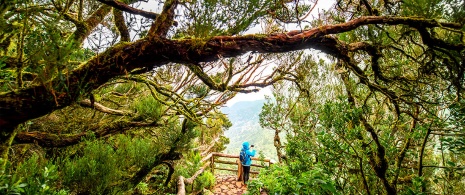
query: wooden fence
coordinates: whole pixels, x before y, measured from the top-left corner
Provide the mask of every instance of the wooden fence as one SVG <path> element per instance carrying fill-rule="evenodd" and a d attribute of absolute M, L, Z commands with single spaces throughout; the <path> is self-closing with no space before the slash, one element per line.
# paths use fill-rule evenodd
<path fill-rule="evenodd" d="M 239 155 L 226 154 L 222 153 L 218 153 L 214 152 L 209 154 L 200 161 L 205 164 L 190 178 L 187 179 L 182 176 L 179 176 L 178 183 L 178 195 L 186 195 L 185 189 L 185 185 L 192 184 L 197 177 L 209 166 L 214 175 L 215 169 L 220 170 L 224 170 L 233 172 L 237 172 L 237 181 L 242 181 L 242 166 L 239 159 Z M 253 161 L 258 162 L 262 161 L 270 166 L 273 162 L 269 159 L 261 159 L 256 157 L 252 157 Z M 222 164 L 237 165 L 237 169 L 225 168 L 215 166 L 215 163 Z M 235 161 L 220 160 L 215 158 L 216 157 L 231 158 Z M 259 164 L 252 164 L 251 167 L 257 167 L 262 168 L 266 166 Z M 255 171 L 251 171 L 250 174 L 257 174 L 260 172 Z"/>

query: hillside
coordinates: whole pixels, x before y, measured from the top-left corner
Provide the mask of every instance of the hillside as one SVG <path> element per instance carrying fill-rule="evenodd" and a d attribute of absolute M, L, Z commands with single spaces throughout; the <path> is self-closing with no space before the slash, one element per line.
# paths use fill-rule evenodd
<path fill-rule="evenodd" d="M 225 132 L 225 136 L 230 139 L 230 144 L 227 145 L 226 153 L 234 154 L 239 152 L 243 142 L 248 141 L 252 144 L 254 144 L 257 151 L 262 151 L 265 156 L 272 159 L 276 160 L 276 152 L 275 148 L 273 144 L 273 137 L 274 133 L 270 130 L 266 130 L 260 127 L 259 122 L 259 115 L 265 100 L 258 100 L 254 101 L 246 101 L 238 102 L 234 104 L 230 107 L 225 107 L 221 109 L 223 113 L 227 114 L 229 118 L 233 125 L 230 129 Z"/>

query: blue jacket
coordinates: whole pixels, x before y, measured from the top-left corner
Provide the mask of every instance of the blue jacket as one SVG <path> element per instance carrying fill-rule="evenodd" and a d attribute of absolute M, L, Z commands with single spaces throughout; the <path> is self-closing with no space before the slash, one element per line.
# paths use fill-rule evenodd
<path fill-rule="evenodd" d="M 242 151 L 246 151 L 246 154 L 251 157 L 254 157 L 256 152 L 256 150 L 254 150 L 250 151 L 250 146 L 249 142 L 245 142 L 241 145 L 243 146 L 241 150 Z M 252 162 L 251 158 L 247 158 L 244 162 L 244 163 L 241 164 L 244 166 L 249 166 L 253 163 Z"/>

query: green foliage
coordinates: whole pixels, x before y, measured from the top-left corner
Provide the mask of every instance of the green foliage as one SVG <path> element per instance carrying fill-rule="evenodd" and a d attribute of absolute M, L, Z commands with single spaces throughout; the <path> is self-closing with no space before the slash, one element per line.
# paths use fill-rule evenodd
<path fill-rule="evenodd" d="M 26 183 L 22 183 L 21 179 L 19 179 L 15 176 L 17 175 L 10 175 L 3 173 L 1 173 L 0 176 L 0 193 L 3 194 L 7 195 L 12 194 L 20 194 L 25 192 L 25 189 L 24 189 L 27 185 Z"/>
<path fill-rule="evenodd" d="M 222 0 L 195 0 L 190 2 L 189 3 L 189 11 L 184 12 L 186 17 L 190 22 L 184 26 L 182 31 L 178 32 L 177 37 L 189 37 L 204 38 L 219 35 L 235 35 L 245 31 L 249 28 L 253 27 L 254 24 L 257 24 L 259 18 L 261 18 L 266 15 L 268 10 L 275 9 L 275 6 L 280 6 L 280 4 L 275 5 L 273 1 L 265 0 L 249 0 L 245 1 L 241 0 L 226 1 Z"/>
<path fill-rule="evenodd" d="M 465 2 L 458 0 L 407 0 L 403 1 L 402 8 L 402 14 L 409 16 L 418 16 L 435 19 L 440 18 L 445 18 L 450 19 L 453 21 L 458 21 L 462 20 L 458 18 L 463 17 L 465 12 L 464 5 L 465 7 Z"/>
<path fill-rule="evenodd" d="M 429 193 L 444 194 L 462 191 L 465 143 L 464 132 L 463 78 L 464 74 L 463 27 L 454 28 L 452 22 L 464 24 L 465 2 L 461 0 L 348 1 L 338 1 L 334 10 L 318 13 L 318 19 L 299 20 L 312 6 L 313 1 L 235 0 L 187 0 L 181 2 L 184 16 L 175 19 L 177 24 L 167 35 L 179 38 L 193 37 L 179 42 L 156 38 L 137 41 L 133 46 L 142 45 L 151 41 L 178 45 L 193 43 L 190 49 L 202 48 L 213 35 L 238 35 L 259 24 L 265 27 L 267 32 L 287 31 L 289 26 L 301 27 L 301 23 L 315 27 L 343 22 L 371 14 L 364 21 L 370 23 L 377 16 L 390 16 L 382 24 L 354 26 L 355 22 L 304 32 L 315 36 L 301 41 L 322 40 L 311 47 L 332 55 L 329 59 L 338 63 L 327 64 L 303 52 L 287 52 L 264 62 L 278 65 L 271 77 L 263 79 L 283 88 L 276 94 L 276 101 L 265 105 L 259 122 L 262 126 L 276 131 L 277 136 L 286 131 L 286 139 L 282 139 L 286 158 L 283 163 L 264 171 L 263 176 L 249 187 L 256 193 L 261 186 L 277 194 L 363 194 L 360 185 L 372 189 L 371 194 L 383 194 L 384 190 L 379 190 L 380 179 L 388 179 L 400 193 L 413 194 Z M 35 156 L 8 170 L 0 176 L 0 193 L 48 194 L 67 193 L 110 194 L 130 190 L 126 183 L 140 168 L 155 162 L 154 156 L 166 151 L 187 152 L 185 161 L 177 162 L 176 174 L 189 177 L 202 166 L 199 155 L 189 151 L 195 146 L 204 145 L 219 137 L 220 141 L 213 150 L 222 150 L 229 140 L 220 135 L 233 124 L 223 115 L 198 118 L 206 125 L 198 126 L 190 120 L 181 127 L 179 121 L 211 108 L 206 101 L 213 92 L 192 75 L 184 75 L 180 64 L 158 67 L 163 63 L 188 61 L 200 66 L 202 71 L 212 70 L 211 78 L 217 84 L 225 81 L 223 70 L 233 66 L 233 78 L 246 78 L 240 82 L 227 81 L 252 88 L 263 84 L 249 82 L 256 76 L 265 78 L 268 71 L 248 60 L 244 66 L 257 66 L 252 69 L 242 69 L 232 57 L 243 51 L 271 52 L 292 49 L 284 41 L 297 44 L 298 30 L 284 36 L 276 36 L 276 42 L 259 43 L 265 35 L 243 37 L 245 41 L 236 42 L 246 47 L 231 48 L 221 40 L 208 43 L 219 49 L 220 56 L 210 50 L 181 53 L 183 60 L 175 59 L 176 52 L 157 49 L 158 54 L 171 54 L 154 61 L 156 68 L 149 70 L 141 68 L 132 71 L 135 66 L 144 66 L 149 69 L 150 57 L 145 57 L 151 46 L 134 53 L 130 43 L 111 48 L 106 54 L 129 51 L 138 56 L 110 55 L 99 63 L 116 62 L 108 66 L 121 69 L 101 75 L 81 69 L 75 72 L 69 71 L 119 41 L 108 7 L 102 6 L 100 1 L 89 0 L 83 8 L 77 1 L 53 1 L 52 10 L 48 1 L 6 0 L 0 6 L 0 91 L 6 91 L 11 99 L 24 91 L 27 97 L 18 108 L 39 105 L 43 97 L 54 98 L 54 102 L 43 104 L 53 110 L 71 105 L 62 115 L 73 120 L 72 125 L 53 125 L 57 114 L 51 114 L 34 125 L 27 124 L 33 130 L 40 125 L 43 133 L 59 133 L 63 130 L 75 133 L 85 133 L 89 130 L 117 126 L 111 121 L 123 121 L 129 124 L 123 128 L 129 135 L 104 137 L 100 140 L 87 140 L 69 150 L 78 150 L 55 160 L 47 155 L 48 161 Z M 127 83 L 96 90 L 95 100 L 100 103 L 107 103 L 122 110 L 134 110 L 139 116 L 115 116 L 95 110 L 93 115 L 71 103 L 83 97 L 74 97 L 84 85 L 89 90 L 85 94 L 124 72 L 126 67 L 131 75 L 149 71 L 151 76 L 143 75 L 164 87 L 163 91 L 175 90 L 179 94 L 170 93 L 162 94 L 170 101 L 150 95 L 141 84 Z M 264 144 L 269 135 L 257 137 L 253 135 L 261 130 L 252 119 L 252 109 L 241 111 L 240 129 L 232 142 L 233 148 L 240 148 L 240 142 L 247 140 L 256 145 L 261 157 L 264 150 L 274 150 L 272 146 Z M 128 29 L 135 38 L 145 37 L 153 19 L 134 20 L 134 14 L 126 14 Z M 399 22 L 396 26 L 396 16 L 406 16 L 415 21 L 430 18 L 434 22 L 447 22 L 434 27 Z M 214 182 L 213 174 L 206 172 L 197 179 L 194 189 L 211 187 Z M 148 193 L 152 183 L 145 181 L 135 187 L 139 192 Z M 417 165 L 421 159 L 425 165 L 422 177 L 410 177 L 419 173 Z M 40 85 L 57 77 L 40 90 L 30 90 L 26 87 Z M 91 122 L 92 128 L 67 128 Z M 116 101 L 105 95 L 111 90 L 117 93 Z M 164 124 L 159 127 L 130 127 L 150 124 Z M 153 176 L 161 189 L 162 175 Z M 136 59 L 138 64 L 125 66 L 129 59 Z M 406 183 L 397 182 L 397 177 L 408 178 Z M 386 165 L 379 166 L 380 159 L 386 159 Z M 74 14 L 82 10 L 80 21 Z M 218 57 L 222 59 L 220 63 L 210 62 Z M 7 100 L 2 108 L 10 109 Z M 82 120 L 81 114 L 87 116 L 90 120 Z M 294 83 L 283 83 L 280 78 Z M 85 27 L 82 19 L 88 19 Z M 425 150 L 424 156 L 417 155 Z"/>
<path fill-rule="evenodd" d="M 105 192 L 107 186 L 113 181 L 117 181 L 119 176 L 118 167 L 116 155 L 111 146 L 101 141 L 96 141 L 94 142 L 87 142 L 81 157 L 72 159 L 68 158 L 63 161 L 63 172 L 64 178 L 63 183 L 68 186 L 76 186 L 76 191 L 78 187 L 89 192 L 87 193 L 100 194 Z"/>
<path fill-rule="evenodd" d="M 142 194 L 146 194 L 149 190 L 148 184 L 144 182 L 140 182 L 136 187 L 136 189 L 142 193 Z"/>
<path fill-rule="evenodd" d="M 45 162 L 40 159 L 38 155 L 34 155 L 18 165 L 15 170 L 7 169 L 7 172 L 0 175 L 0 192 L 3 194 L 30 194 L 47 195 L 51 194 L 56 195 L 62 195 L 69 193 L 63 189 L 59 190 L 57 183 L 59 180 L 59 173 L 57 169 L 57 166 L 50 162 Z"/>
<path fill-rule="evenodd" d="M 6 64 L 2 58 L 0 58 L 0 92 L 6 91 L 10 89 L 15 78 L 13 73 L 11 72 L 13 71 L 8 70 L 5 68 Z"/>
<path fill-rule="evenodd" d="M 196 191 L 206 188 L 204 189 L 212 189 L 215 185 L 215 177 L 212 173 L 208 171 L 205 171 L 196 179 L 195 186 Z"/>
<path fill-rule="evenodd" d="M 336 190 L 334 182 L 329 174 L 324 171 L 321 164 L 310 167 L 308 171 L 301 171 L 298 173 L 292 173 L 288 168 L 288 166 L 277 164 L 261 171 L 257 180 L 252 180 L 248 186 L 248 194 L 260 194 L 260 189 L 263 188 L 270 194 L 339 194 Z"/>
<path fill-rule="evenodd" d="M 201 162 L 200 162 L 202 158 L 199 153 L 191 151 L 192 152 L 188 152 L 185 156 L 185 161 L 182 163 L 176 166 L 176 175 L 180 176 L 181 175 L 186 178 L 190 178 L 202 165 Z"/>
<path fill-rule="evenodd" d="M 132 87 L 134 85 L 127 83 L 122 83 L 124 84 L 119 84 L 115 87 L 114 91 L 115 89 L 115 93 L 116 92 L 124 94 L 128 92 L 129 92 L 129 91 Z"/>
<path fill-rule="evenodd" d="M 138 101 L 134 101 L 133 107 L 136 112 L 143 118 L 152 119 L 150 120 L 156 121 L 163 115 L 164 107 L 160 102 L 153 97 L 151 96 L 143 96 L 138 99 Z"/>
<path fill-rule="evenodd" d="M 418 176 L 414 177 L 412 181 L 413 185 L 413 186 L 408 188 L 405 194 L 410 195 L 425 195 L 429 193 L 423 192 L 422 193 L 422 189 L 424 189 L 426 184 L 423 177 L 416 177 Z"/>
<path fill-rule="evenodd" d="M 346 128 L 352 129 L 358 123 L 361 111 L 361 109 L 355 109 L 351 108 L 351 107 L 347 101 L 344 101 L 345 97 L 340 96 L 338 101 L 332 102 L 328 102 L 319 108 L 319 114 L 320 112 L 319 118 L 321 121 L 321 125 L 329 129 L 334 129 L 338 133 L 344 133 L 341 131 L 346 131 Z"/>
<path fill-rule="evenodd" d="M 193 96 L 191 97 L 197 98 L 201 98 L 207 96 L 210 91 L 209 87 L 206 85 L 202 83 L 203 84 L 199 84 L 191 86 L 188 90 L 188 92 Z"/>
<path fill-rule="evenodd" d="M 109 140 L 111 144 L 104 140 L 86 141 L 85 146 L 82 150 L 82 154 L 78 157 L 71 158 L 67 157 L 61 161 L 63 177 L 63 183 L 67 186 L 71 186 L 72 191 L 77 191 L 86 190 L 85 193 L 96 194 L 108 193 L 112 190 L 117 191 L 113 186 L 139 168 L 145 165 L 150 164 L 155 160 L 154 157 L 158 154 L 160 145 L 147 138 L 132 138 L 129 136 L 121 135 Z"/>
<path fill-rule="evenodd" d="M 177 178 L 181 175 L 186 178 L 190 178 L 193 175 L 203 166 L 202 161 L 201 163 L 202 158 L 199 153 L 191 151 L 190 151 L 183 157 L 185 157 L 183 162 L 177 165 L 176 164 L 175 173 L 175 178 Z M 215 179 L 214 175 L 210 172 L 206 170 L 201 174 L 201 175 L 196 178 L 193 185 L 194 189 L 195 192 L 204 188 L 211 189 L 215 184 Z M 188 187 L 187 187 L 186 188 L 186 189 L 189 193 L 192 188 Z"/>

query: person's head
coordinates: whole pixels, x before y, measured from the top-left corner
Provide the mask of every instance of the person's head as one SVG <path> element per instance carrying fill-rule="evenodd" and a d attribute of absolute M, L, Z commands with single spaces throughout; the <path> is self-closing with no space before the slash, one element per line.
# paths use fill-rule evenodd
<path fill-rule="evenodd" d="M 244 148 L 242 149 L 249 150 L 250 148 L 250 143 L 248 142 L 243 142 L 242 147 Z"/>

